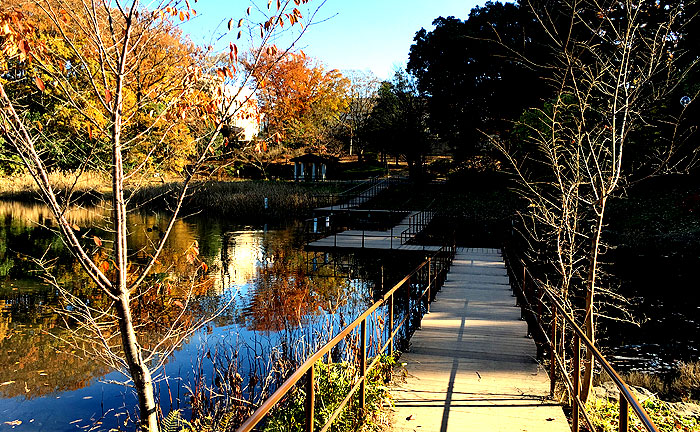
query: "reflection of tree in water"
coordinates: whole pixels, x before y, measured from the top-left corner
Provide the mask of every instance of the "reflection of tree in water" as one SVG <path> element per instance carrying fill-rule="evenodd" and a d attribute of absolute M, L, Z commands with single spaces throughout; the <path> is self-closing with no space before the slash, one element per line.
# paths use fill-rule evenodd
<path fill-rule="evenodd" d="M 53 307 L 45 305 L 51 301 L 52 293 L 48 290 L 38 291 L 24 292 L 5 297 L 0 303 L 0 366 L 0 396 L 6 398 L 22 396 L 28 399 L 47 395 L 55 392 L 74 390 L 85 387 L 96 377 L 102 376 L 109 371 L 107 366 L 80 358 L 80 354 L 64 344 L 57 338 L 66 337 L 66 331 L 57 315 L 53 314 Z"/>
<path fill-rule="evenodd" d="M 55 312 L 64 307 L 56 291 L 41 279 L 50 275 L 52 282 L 64 288 L 83 304 L 95 307 L 109 306 L 110 302 L 95 286 L 83 269 L 65 249 L 52 230 L 54 225 L 46 207 L 38 204 L 2 203 L 0 207 L 0 366 L 0 397 L 22 396 L 29 398 L 85 387 L 94 379 L 110 371 L 94 358 L 87 362 L 84 355 L 96 349 L 88 335 L 78 331 L 70 332 L 65 325 L 74 323 Z M 192 300 L 210 293 L 212 283 L 199 258 L 193 259 L 186 252 L 196 239 L 196 233 L 190 224 L 180 221 L 173 228 L 174 232 L 144 289 L 133 295 L 133 319 L 142 330 L 140 343 L 146 350 L 162 341 L 164 332 L 175 319 L 179 319 L 180 329 L 186 329 L 193 321 L 198 307 L 191 307 L 182 313 L 190 292 Z M 111 235 L 98 227 L 106 215 L 104 207 L 76 208 L 69 210 L 68 219 L 75 225 L 83 240 L 91 246 L 92 260 L 109 266 Z M 130 231 L 129 245 L 132 253 L 136 255 L 135 266 L 152 251 L 152 245 L 159 237 L 164 223 L 158 215 L 133 213 L 129 217 Z M 108 321 L 113 318 L 105 315 L 104 336 L 116 344 L 120 336 Z M 39 265 L 36 259 L 45 255 L 54 258 Z M 78 342 L 78 347 L 70 347 L 68 342 Z M 93 237 L 98 237 L 103 244 L 99 246 Z M 160 347 L 173 345 L 166 342 Z"/>
<path fill-rule="evenodd" d="M 264 331 L 280 331 L 305 326 L 315 318 L 326 313 L 334 314 L 347 303 L 349 296 L 355 291 L 346 274 L 335 274 L 331 267 L 321 267 L 311 275 L 306 274 L 306 253 L 299 248 L 293 248 L 279 242 L 269 243 L 265 254 L 267 258 L 260 268 L 243 315 L 245 325 L 249 330 Z"/>

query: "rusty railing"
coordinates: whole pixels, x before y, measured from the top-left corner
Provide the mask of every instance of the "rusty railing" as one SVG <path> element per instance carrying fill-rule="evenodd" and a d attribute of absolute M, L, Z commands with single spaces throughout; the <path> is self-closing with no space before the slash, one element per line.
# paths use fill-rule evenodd
<path fill-rule="evenodd" d="M 631 408 L 647 432 L 659 432 L 656 426 L 630 389 L 595 345 L 578 325 L 561 298 L 531 273 L 524 261 L 512 257 L 504 253 L 508 266 L 512 286 L 524 313 L 529 314 L 528 327 L 534 326 L 540 344 L 544 344 L 549 353 L 550 367 L 550 392 L 553 397 L 557 380 L 557 369 L 570 396 L 572 411 L 572 419 L 571 428 L 573 432 L 579 432 L 581 416 L 590 430 L 596 430 L 580 396 L 581 358 L 581 345 L 592 353 L 594 358 L 616 385 L 620 394 L 618 431 L 629 432 L 629 412 Z M 572 371 L 571 376 L 567 367 L 564 343 L 557 345 L 557 339 L 566 340 L 568 330 L 572 339 Z M 544 311 L 550 312 L 549 328 L 545 331 Z M 514 266 L 516 262 L 519 267 L 517 273 Z M 559 323 L 560 318 L 563 322 Z"/>
<path fill-rule="evenodd" d="M 360 327 L 359 375 L 350 391 L 336 408 L 319 432 L 326 432 L 351 400 L 355 394 L 359 392 L 359 414 L 363 415 L 365 408 L 365 385 L 367 373 L 375 367 L 380 357 L 379 355 L 387 350 L 390 355 L 394 352 L 395 337 L 404 328 L 407 339 L 410 335 L 411 322 L 420 322 L 423 311 L 429 312 L 430 302 L 446 279 L 448 271 L 455 253 L 455 246 L 446 246 L 424 261 L 389 290 L 378 300 L 330 341 L 312 355 L 238 428 L 236 432 L 247 432 L 253 430 L 277 404 L 305 378 L 304 386 L 306 395 L 305 404 L 305 432 L 314 432 L 315 386 L 314 365 L 326 355 L 356 329 Z M 383 305 L 387 305 L 388 321 L 387 339 L 377 350 L 374 360 L 368 366 L 367 321 Z M 394 321 L 395 298 L 401 288 L 405 289 L 406 309 L 403 318 L 397 325 Z M 413 302 L 417 311 L 411 309 L 411 296 L 417 283 L 420 295 Z"/>

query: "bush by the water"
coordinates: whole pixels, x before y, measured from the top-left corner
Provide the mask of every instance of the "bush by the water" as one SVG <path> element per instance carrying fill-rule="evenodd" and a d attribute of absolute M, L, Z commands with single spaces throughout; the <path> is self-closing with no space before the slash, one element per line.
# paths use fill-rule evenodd
<path fill-rule="evenodd" d="M 364 416 L 359 415 L 358 392 L 350 403 L 337 418 L 329 430 L 337 432 L 366 431 L 379 431 L 386 422 L 381 420 L 382 414 L 381 407 L 388 402 L 388 391 L 384 384 L 395 362 L 394 358 L 389 356 L 382 356 L 374 368 L 367 373 L 366 384 L 366 411 Z M 356 366 L 346 362 L 330 364 L 319 362 L 315 365 L 316 383 L 316 403 L 314 422 L 316 431 L 324 426 L 336 408 L 347 395 L 355 383 L 359 375 Z M 306 393 L 300 389 L 296 389 L 289 397 L 286 403 L 272 413 L 265 427 L 264 432 L 278 432 L 303 431 L 305 423 L 305 407 Z"/>

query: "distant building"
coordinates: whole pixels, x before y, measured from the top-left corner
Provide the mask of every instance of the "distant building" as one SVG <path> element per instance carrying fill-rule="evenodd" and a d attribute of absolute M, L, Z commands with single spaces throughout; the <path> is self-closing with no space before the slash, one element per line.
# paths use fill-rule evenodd
<path fill-rule="evenodd" d="M 224 89 L 224 101 L 221 107 L 232 113 L 236 111 L 227 126 L 231 134 L 236 136 L 238 141 L 248 142 L 254 139 L 260 131 L 260 127 L 263 115 L 260 110 L 257 98 L 252 90 L 246 87 L 242 88 L 225 84 Z"/>
<path fill-rule="evenodd" d="M 335 165 L 338 159 L 330 156 L 324 156 L 309 153 L 290 159 L 294 164 L 294 181 L 325 181 L 327 177 L 327 169 L 329 165 Z"/>

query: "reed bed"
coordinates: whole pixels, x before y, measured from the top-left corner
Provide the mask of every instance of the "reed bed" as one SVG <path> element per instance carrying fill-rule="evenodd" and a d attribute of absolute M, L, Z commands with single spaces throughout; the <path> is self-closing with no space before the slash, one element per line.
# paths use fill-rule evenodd
<path fill-rule="evenodd" d="M 110 189 L 109 178 L 100 172 L 92 171 L 79 173 L 76 171 L 57 171 L 49 174 L 49 179 L 56 192 L 64 195 L 70 192 L 77 196 L 93 196 L 101 197 Z M 20 173 L 6 177 L 0 177 L 0 198 L 8 200 L 35 201 L 39 199 L 39 189 L 34 180 L 28 173 Z"/>
<path fill-rule="evenodd" d="M 184 203 L 185 212 L 201 212 L 205 214 L 230 217 L 239 220 L 259 220 L 263 219 L 288 220 L 302 217 L 316 206 L 325 204 L 324 196 L 337 193 L 345 188 L 345 184 L 331 183 L 297 183 L 273 181 L 241 181 L 219 182 L 212 181 L 195 184 Z M 171 208 L 181 184 L 176 182 L 141 188 L 133 192 L 130 197 L 131 202 L 144 208 L 160 210 Z M 267 209 L 264 203 L 267 197 Z"/>
<path fill-rule="evenodd" d="M 245 220 L 288 220 L 305 216 L 312 208 L 328 203 L 324 196 L 340 192 L 347 187 L 344 183 L 297 183 L 278 181 L 207 181 L 195 183 L 190 189 L 189 195 L 184 203 L 184 211 L 189 213 L 197 212 Z M 59 196 L 65 197 L 71 192 L 71 200 L 78 204 L 94 204 L 111 196 L 111 185 L 107 176 L 99 172 L 83 172 L 79 176 L 77 172 L 62 171 L 50 173 L 50 180 Z M 127 194 L 130 198 L 131 207 L 159 211 L 166 211 L 172 207 L 181 184 L 177 181 L 164 181 L 139 186 L 127 185 Z M 0 199 L 27 202 L 41 201 L 38 187 L 30 175 L 24 173 L 6 177 L 0 177 Z"/>

